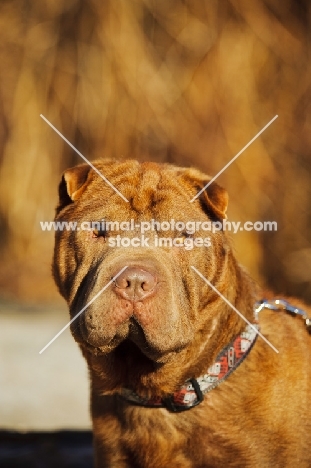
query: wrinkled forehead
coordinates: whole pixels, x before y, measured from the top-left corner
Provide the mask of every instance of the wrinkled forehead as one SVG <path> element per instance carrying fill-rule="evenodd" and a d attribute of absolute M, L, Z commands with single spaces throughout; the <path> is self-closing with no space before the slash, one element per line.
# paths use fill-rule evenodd
<path fill-rule="evenodd" d="M 89 205 L 89 209 L 95 209 L 100 212 L 102 208 L 102 211 L 109 220 L 116 216 L 119 220 L 125 220 L 131 218 L 138 220 L 149 220 L 152 218 L 164 220 L 177 217 L 184 220 L 199 218 L 203 215 L 202 210 L 198 209 L 197 204 L 190 203 L 190 199 L 196 192 L 195 187 L 188 186 L 180 177 L 176 170 L 164 170 L 151 163 L 135 168 L 135 172 L 132 170 L 130 176 L 126 173 L 115 175 L 110 171 L 110 180 L 128 201 L 127 202 L 105 184 L 105 181 L 98 176 L 96 183 L 97 187 L 96 196 L 94 196 L 94 190 L 90 190 L 89 193 L 93 207 Z"/>
<path fill-rule="evenodd" d="M 204 174 L 193 168 L 182 168 L 166 164 L 159 164 L 150 162 L 126 161 L 119 163 L 103 161 L 96 161 L 92 167 L 85 164 L 67 170 L 63 175 L 59 188 L 59 204 L 56 210 L 57 214 L 68 208 L 69 212 L 82 213 L 98 212 L 98 215 L 117 216 L 124 219 L 130 216 L 145 219 L 153 216 L 167 218 L 174 216 L 180 216 L 184 219 L 194 218 L 206 215 L 220 219 L 225 218 L 228 199 L 226 191 L 213 182 L 209 184 L 210 178 Z"/>

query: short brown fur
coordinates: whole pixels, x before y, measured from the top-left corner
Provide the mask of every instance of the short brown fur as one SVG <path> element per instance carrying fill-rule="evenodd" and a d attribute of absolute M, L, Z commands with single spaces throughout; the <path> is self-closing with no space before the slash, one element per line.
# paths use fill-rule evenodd
<path fill-rule="evenodd" d="M 91 398 L 96 466 L 100 468 L 178 468 L 247 467 L 251 468 L 288 467 L 310 468 L 311 464 L 309 441 L 311 430 L 311 339 L 302 321 L 283 312 L 261 311 L 259 319 L 261 333 L 280 351 L 278 355 L 259 337 L 243 364 L 218 387 L 207 394 L 200 405 L 183 413 L 174 414 L 163 408 L 147 408 L 134 406 L 117 395 L 121 388 L 127 387 L 143 396 L 165 396 L 177 390 L 187 379 L 204 374 L 222 348 L 244 329 L 245 323 L 190 267 L 194 266 L 252 323 L 254 302 L 263 296 L 234 257 L 229 239 L 224 232 L 197 232 L 194 236 L 211 237 L 211 246 L 188 249 L 174 247 L 111 248 L 108 244 L 109 236 L 81 230 L 76 232 L 65 231 L 56 233 L 54 261 L 54 277 L 61 293 L 68 302 L 72 318 L 125 266 L 146 269 L 157 279 L 156 293 L 149 298 L 133 303 L 117 296 L 112 283 L 72 324 L 71 330 L 87 361 L 91 380 Z M 209 181 L 209 177 L 196 170 L 152 163 L 95 161 L 96 168 L 128 199 L 128 204 L 116 193 L 87 164 L 65 171 L 59 190 L 60 196 L 56 220 L 91 221 L 108 220 L 121 222 L 134 219 L 135 223 L 152 220 L 204 221 L 225 219 L 228 199 L 225 191 L 213 182 L 193 204 L 188 202 Z M 119 232 L 120 236 L 136 237 L 136 232 Z M 154 240 L 156 233 L 149 231 L 148 236 Z M 292 304 L 307 308 L 293 299 Z"/>

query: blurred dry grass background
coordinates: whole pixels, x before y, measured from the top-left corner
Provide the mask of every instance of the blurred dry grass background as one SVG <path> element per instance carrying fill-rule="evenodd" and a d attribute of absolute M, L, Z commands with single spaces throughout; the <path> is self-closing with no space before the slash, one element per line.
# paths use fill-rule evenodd
<path fill-rule="evenodd" d="M 61 172 L 66 168 L 80 162 L 79 158 L 38 115 L 43 114 L 88 158 L 107 157 L 149 159 L 196 166 L 213 176 L 277 113 L 280 117 L 218 180 L 229 190 L 231 203 L 228 217 L 234 220 L 278 220 L 278 233 L 239 233 L 234 239 L 238 256 L 257 280 L 281 292 L 298 295 L 311 302 L 310 190 L 311 174 L 311 78 L 310 45 L 311 5 L 308 0 L 53 0 L 2 0 L 0 4 L 0 98 L 0 233 L 1 239 L 0 296 L 6 299 L 15 298 L 25 301 L 54 301 L 58 296 L 50 275 L 53 234 L 40 232 L 39 220 L 52 220 L 57 198 L 57 187 Z"/>

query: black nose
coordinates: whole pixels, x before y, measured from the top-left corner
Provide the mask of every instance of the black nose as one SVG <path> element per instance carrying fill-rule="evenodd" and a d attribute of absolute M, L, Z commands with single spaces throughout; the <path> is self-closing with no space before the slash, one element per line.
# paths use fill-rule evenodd
<path fill-rule="evenodd" d="M 120 275 L 116 279 L 114 283 L 115 286 L 114 289 L 117 294 L 126 299 L 133 301 L 141 301 L 150 296 L 154 294 L 157 281 L 154 275 L 148 271 L 142 269 L 137 267 L 129 267 Z"/>

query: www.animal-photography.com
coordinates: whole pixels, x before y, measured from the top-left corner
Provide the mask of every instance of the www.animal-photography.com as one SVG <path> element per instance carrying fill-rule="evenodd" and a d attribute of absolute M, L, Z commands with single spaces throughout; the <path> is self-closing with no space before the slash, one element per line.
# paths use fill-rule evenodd
<path fill-rule="evenodd" d="M 13 0 L 0 3 L 1 40 L 0 103 L 0 220 L 1 232 L 0 295 L 0 465 L 6 468 L 230 468 L 311 467 L 309 436 L 311 429 L 311 248 L 310 244 L 311 128 L 310 30 L 311 10 L 308 0 L 226 0 L 44 1 Z"/>

